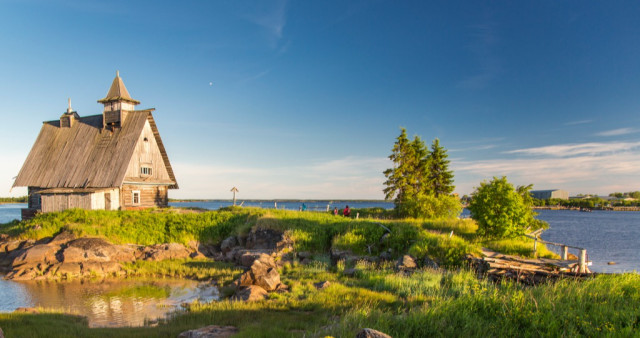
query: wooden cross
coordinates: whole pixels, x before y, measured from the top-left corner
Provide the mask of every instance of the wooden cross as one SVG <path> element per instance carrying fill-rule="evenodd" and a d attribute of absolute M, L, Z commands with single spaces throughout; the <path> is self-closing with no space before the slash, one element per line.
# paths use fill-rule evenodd
<path fill-rule="evenodd" d="M 236 192 L 240 192 L 239 191 L 236 187 L 234 187 L 229 191 L 233 192 L 233 206 L 237 205 L 236 204 Z"/>

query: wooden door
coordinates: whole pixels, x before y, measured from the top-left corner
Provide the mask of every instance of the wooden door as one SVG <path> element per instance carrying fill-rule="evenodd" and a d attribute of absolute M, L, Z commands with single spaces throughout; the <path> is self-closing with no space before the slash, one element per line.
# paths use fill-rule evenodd
<path fill-rule="evenodd" d="M 104 192 L 105 210 L 111 210 L 111 193 L 109 192 L 105 193 Z"/>

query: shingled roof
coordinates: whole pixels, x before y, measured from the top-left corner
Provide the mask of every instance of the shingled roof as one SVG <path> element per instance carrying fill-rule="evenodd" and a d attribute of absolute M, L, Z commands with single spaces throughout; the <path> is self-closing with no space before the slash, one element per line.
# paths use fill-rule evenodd
<path fill-rule="evenodd" d="M 116 72 L 116 76 L 113 81 L 111 86 L 105 98 L 98 100 L 99 103 L 104 103 L 108 102 L 121 100 L 129 102 L 136 104 L 140 104 L 140 102 L 131 98 L 122 80 L 119 75 L 119 72 Z"/>
<path fill-rule="evenodd" d="M 60 120 L 44 122 L 40 133 L 15 181 L 13 186 L 29 186 L 45 188 L 95 188 L 120 187 L 124 180 L 128 165 L 135 149 L 136 144 L 146 122 L 149 121 L 172 183 L 168 188 L 178 188 L 176 180 L 150 110 L 130 111 L 122 127 L 111 130 L 103 128 L 103 115 L 97 115 L 82 117 L 69 128 L 60 128 Z"/>

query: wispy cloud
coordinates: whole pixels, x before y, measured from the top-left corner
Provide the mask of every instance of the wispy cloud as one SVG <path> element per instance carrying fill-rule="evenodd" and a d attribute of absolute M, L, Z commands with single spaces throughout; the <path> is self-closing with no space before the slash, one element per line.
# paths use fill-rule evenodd
<path fill-rule="evenodd" d="M 620 128 L 618 129 L 610 130 L 601 132 L 594 134 L 597 136 L 606 136 L 604 137 L 613 136 L 617 136 L 635 133 L 639 132 L 639 130 L 634 128 Z"/>
<path fill-rule="evenodd" d="M 637 169 L 640 165 L 640 152 L 598 156 L 581 156 L 568 158 L 538 159 L 491 160 L 468 162 L 458 162 L 455 166 L 457 172 L 467 172 L 485 177 L 498 176 L 513 176 L 523 178 L 532 182 L 543 182 L 553 184 L 590 180 L 598 181 L 607 178 L 615 178 L 620 175 L 638 175 Z"/>
<path fill-rule="evenodd" d="M 487 20 L 487 22 L 477 25 L 471 26 L 472 34 L 474 39 L 469 48 L 479 63 L 479 69 L 478 73 L 470 76 L 458 82 L 458 86 L 462 88 L 477 89 L 484 88 L 501 72 L 502 68 L 500 60 L 493 51 L 493 47 L 498 43 L 499 39 L 496 29 L 496 24 Z"/>
<path fill-rule="evenodd" d="M 515 154 L 538 155 L 545 156 L 562 157 L 582 155 L 594 155 L 626 151 L 640 147 L 640 142 L 613 142 L 611 143 L 594 143 L 572 144 L 554 145 L 541 147 L 521 149 L 504 152 L 506 154 Z"/>
<path fill-rule="evenodd" d="M 266 8 L 259 8 L 256 12 L 247 14 L 245 16 L 247 20 L 263 28 L 266 33 L 267 41 L 271 48 L 277 48 L 279 41 L 283 38 L 283 34 L 286 23 L 286 16 L 287 0 L 277 0 L 273 2 L 268 2 L 268 7 Z"/>
<path fill-rule="evenodd" d="M 249 82 L 254 81 L 263 77 L 267 75 L 271 72 L 271 69 L 267 69 L 255 74 L 250 76 L 239 81 L 241 83 L 245 83 Z"/>
<path fill-rule="evenodd" d="M 481 145 L 463 148 L 454 148 L 447 150 L 450 152 L 472 151 L 479 150 L 487 150 L 496 148 L 498 146 L 495 144 L 489 144 L 485 145 Z"/>
<path fill-rule="evenodd" d="M 565 126 L 569 126 L 576 125 L 592 123 L 594 121 L 592 120 L 577 120 L 575 121 L 571 121 L 564 123 Z"/>
<path fill-rule="evenodd" d="M 605 143 L 564 144 L 510 151 L 502 154 L 518 154 L 522 157 L 472 161 L 458 160 L 451 163 L 459 180 L 458 189 L 464 193 L 469 192 L 483 179 L 488 179 L 494 176 L 508 176 L 510 181 L 516 184 L 527 184 L 532 183 L 538 188 L 561 188 L 576 192 L 595 192 L 606 193 L 614 191 L 613 187 L 625 187 L 632 190 L 639 188 L 632 186 L 639 184 L 640 180 L 640 142 L 613 142 Z"/>

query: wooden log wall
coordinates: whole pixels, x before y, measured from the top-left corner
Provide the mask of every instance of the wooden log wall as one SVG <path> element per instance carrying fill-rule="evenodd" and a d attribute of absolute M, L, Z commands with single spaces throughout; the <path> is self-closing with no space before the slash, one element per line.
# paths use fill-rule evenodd
<path fill-rule="evenodd" d="M 166 207 L 168 204 L 168 191 L 167 186 L 137 185 L 128 184 L 122 186 L 120 197 L 121 207 L 126 210 L 131 209 L 138 209 L 156 207 Z M 133 204 L 133 191 L 140 191 L 140 204 Z"/>

